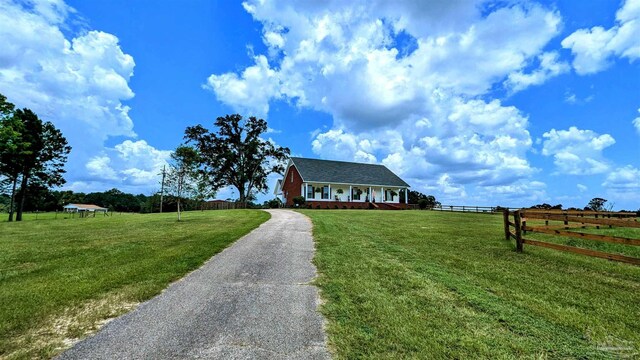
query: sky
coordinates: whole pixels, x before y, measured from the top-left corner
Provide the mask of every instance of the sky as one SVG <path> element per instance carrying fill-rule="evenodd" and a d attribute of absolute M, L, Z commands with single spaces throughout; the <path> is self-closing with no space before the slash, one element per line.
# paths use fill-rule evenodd
<path fill-rule="evenodd" d="M 216 117 L 234 113 L 264 118 L 270 126 L 264 138 L 289 148 L 294 156 L 385 164 L 418 191 L 436 196 L 443 204 L 515 207 L 546 203 L 582 208 L 594 197 L 605 197 L 614 209 L 640 209 L 640 0 L 556 1 L 411 0 L 385 1 L 257 1 L 79 0 L 0 0 L 0 92 L 19 107 L 28 107 L 63 131 L 73 149 L 68 161 L 65 189 L 89 192 L 118 188 L 126 192 L 150 194 L 159 189 L 159 174 L 174 149 L 183 142 L 185 127 L 200 124 L 211 128 Z M 231 188 L 220 189 L 218 199 L 238 197 Z M 274 197 L 270 192 L 258 196 L 259 203 Z M 278 176 L 268 178 L 273 187 Z"/>

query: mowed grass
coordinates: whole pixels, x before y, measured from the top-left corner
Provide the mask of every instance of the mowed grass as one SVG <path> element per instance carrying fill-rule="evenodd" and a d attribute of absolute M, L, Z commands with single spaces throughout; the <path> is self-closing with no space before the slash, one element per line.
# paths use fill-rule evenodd
<path fill-rule="evenodd" d="M 313 220 L 317 251 L 315 262 L 320 273 L 317 282 L 325 302 L 321 310 L 328 319 L 329 342 L 337 358 L 425 358 L 430 359 L 465 358 L 507 359 L 518 358 L 554 358 L 584 359 L 640 357 L 640 267 L 525 245 L 525 253 L 516 253 L 513 241 L 505 241 L 501 215 L 413 211 L 301 210 Z"/>
<path fill-rule="evenodd" d="M 269 213 L 253 210 L 222 210 L 183 213 L 183 221 L 177 222 L 175 213 L 142 215 L 138 214 L 124 214 L 107 217 L 63 219 L 60 213 L 56 220 L 54 214 L 40 215 L 37 221 L 30 216 L 20 223 L 0 222 L 0 358 L 49 358 L 98 327 L 101 321 L 128 311 L 139 303 L 157 294 L 169 284 L 200 266 L 206 260 L 269 218 Z"/>

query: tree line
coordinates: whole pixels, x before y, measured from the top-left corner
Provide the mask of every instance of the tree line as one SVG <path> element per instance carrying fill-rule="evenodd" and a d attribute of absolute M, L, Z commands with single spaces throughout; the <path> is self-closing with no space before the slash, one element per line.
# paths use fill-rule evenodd
<path fill-rule="evenodd" d="M 8 193 L 8 203 L 9 222 L 14 220 L 21 221 L 29 195 L 28 189 L 39 188 L 49 188 L 62 185 L 66 182 L 63 176 L 65 172 L 64 167 L 71 149 L 62 133 L 50 122 L 44 122 L 30 109 L 16 109 L 14 104 L 10 103 L 4 95 L 0 94 L 0 184 L 2 193 Z"/>

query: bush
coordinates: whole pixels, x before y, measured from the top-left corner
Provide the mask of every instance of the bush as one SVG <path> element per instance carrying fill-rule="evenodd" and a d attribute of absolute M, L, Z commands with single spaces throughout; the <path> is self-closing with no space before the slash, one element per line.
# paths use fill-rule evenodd
<path fill-rule="evenodd" d="M 422 210 L 426 209 L 429 205 L 430 202 L 426 199 L 421 199 L 418 201 L 418 205 L 421 210 Z"/>
<path fill-rule="evenodd" d="M 292 199 L 292 200 L 295 206 L 298 207 L 302 207 L 305 203 L 305 198 L 302 196 L 297 196 Z"/>
<path fill-rule="evenodd" d="M 265 204 L 267 208 L 280 208 L 282 203 L 280 199 L 276 198 L 266 202 L 266 204 Z"/>

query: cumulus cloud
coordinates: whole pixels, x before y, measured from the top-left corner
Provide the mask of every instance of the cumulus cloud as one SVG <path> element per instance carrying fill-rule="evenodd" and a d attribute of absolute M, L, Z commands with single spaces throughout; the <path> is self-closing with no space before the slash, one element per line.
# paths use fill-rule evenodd
<path fill-rule="evenodd" d="M 627 166 L 616 169 L 609 174 L 606 179 L 602 185 L 605 187 L 621 191 L 625 191 L 637 193 L 640 192 L 640 170 L 628 164 Z"/>
<path fill-rule="evenodd" d="M 135 64 L 133 57 L 122 50 L 117 36 L 97 30 L 81 29 L 71 36 L 64 35 L 74 33 L 72 25 L 79 22 L 75 15 L 75 10 L 60 0 L 43 0 L 23 2 L 0 0 L 0 88 L 3 94 L 19 107 L 29 107 L 45 120 L 51 121 L 61 130 L 73 148 L 66 168 L 68 172 L 66 178 L 78 188 L 93 190 L 102 190 L 90 187 L 112 181 L 109 186 L 118 186 L 118 181 L 124 181 L 122 185 L 131 184 L 145 185 L 143 179 L 153 182 L 150 175 L 136 170 L 148 171 L 148 167 L 122 168 L 127 164 L 115 160 L 120 158 L 109 156 L 112 151 L 104 148 L 105 141 L 113 136 L 136 137 L 126 101 L 133 97 L 134 93 L 129 86 Z M 132 144 L 147 143 L 126 141 L 114 148 L 123 150 Z"/>
<path fill-rule="evenodd" d="M 559 60 L 559 54 L 556 52 L 547 52 L 538 56 L 539 66 L 537 69 L 529 73 L 525 73 L 521 71 L 516 72 L 509 75 L 505 83 L 506 87 L 513 93 L 524 90 L 530 86 L 542 84 L 551 78 L 567 72 L 570 70 L 570 65 L 565 62 Z M 573 102 L 575 102 L 575 95 L 573 95 Z"/>
<path fill-rule="evenodd" d="M 570 49 L 574 55 L 573 66 L 578 74 L 591 74 L 606 69 L 611 63 L 611 58 L 615 56 L 628 59 L 632 63 L 640 58 L 640 11 L 640 0 L 626 0 L 623 5 L 616 13 L 616 23 L 613 27 L 606 29 L 600 26 L 596 26 L 589 29 L 579 29 L 563 40 L 561 44 L 565 49 Z"/>
<path fill-rule="evenodd" d="M 612 200 L 616 200 L 620 202 L 625 202 L 629 203 L 634 202 L 636 206 L 640 200 L 640 169 L 630 165 L 617 168 L 608 175 L 602 185 L 603 187 L 607 189 L 608 196 L 610 196 Z M 636 210 L 636 208 L 632 208 L 629 210 Z"/>
<path fill-rule="evenodd" d="M 486 100 L 482 97 L 498 84 L 504 84 L 516 92 L 568 71 L 568 65 L 559 60 L 557 53 L 543 50 L 549 41 L 560 32 L 562 21 L 559 12 L 534 3 L 510 3 L 490 7 L 483 1 L 428 2 L 407 0 L 390 3 L 382 1 L 325 2 L 321 5 L 311 2 L 292 3 L 283 1 L 247 1 L 242 5 L 263 27 L 263 41 L 269 50 L 269 54 L 254 56 L 255 64 L 240 71 L 210 75 L 207 85 L 219 100 L 237 109 L 245 109 L 252 113 L 267 114 L 271 100 L 285 100 L 298 107 L 309 108 L 333 115 L 333 126 L 313 134 L 312 150 L 322 158 L 382 163 L 411 181 L 435 188 L 444 193 L 466 195 L 466 186 L 501 186 L 529 177 L 536 172 L 525 157 L 532 143 L 528 129 L 528 119 L 514 107 L 504 105 L 498 100 Z"/>
<path fill-rule="evenodd" d="M 140 185 L 157 185 L 159 181 L 162 168 L 168 163 L 172 151 L 159 150 L 149 145 L 146 141 L 142 140 L 135 141 L 127 140 L 110 148 L 106 148 L 102 154 L 93 157 L 87 162 L 86 167 L 88 177 L 85 179 L 93 182 L 105 182 L 108 180 L 115 180 L 125 186 L 130 188 Z"/>
<path fill-rule="evenodd" d="M 640 135 L 640 116 L 637 116 L 632 122 L 633 126 L 635 127 L 638 134 Z M 639 114 L 640 113 L 640 109 L 638 109 Z"/>
<path fill-rule="evenodd" d="M 554 157 L 554 163 L 559 173 L 574 175 L 586 175 L 599 174 L 608 171 L 610 167 L 609 162 L 602 156 L 602 151 L 615 143 L 614 138 L 608 134 L 600 135 L 591 130 L 581 130 L 575 127 L 571 127 L 567 130 L 557 130 L 553 129 L 543 134 L 544 139 L 543 144 L 542 155 Z"/>

